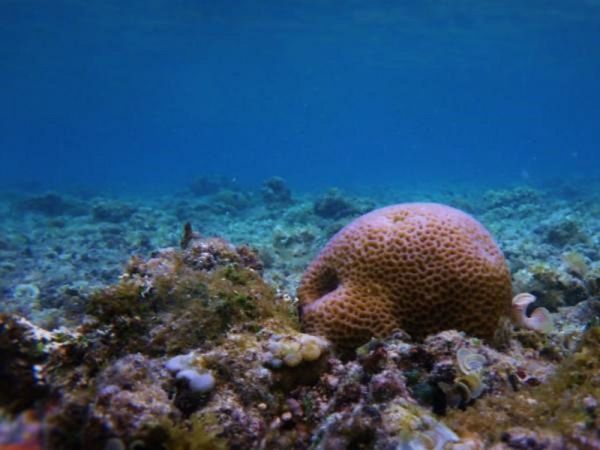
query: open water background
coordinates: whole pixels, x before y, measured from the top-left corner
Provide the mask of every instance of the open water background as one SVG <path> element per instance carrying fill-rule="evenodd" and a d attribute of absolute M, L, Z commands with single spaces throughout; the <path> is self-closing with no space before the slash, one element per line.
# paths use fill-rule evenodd
<path fill-rule="evenodd" d="M 0 11 L 0 186 L 33 186 L 56 189 L 83 186 L 127 192 L 157 192 L 177 190 L 201 174 L 220 174 L 252 187 L 271 175 L 283 176 L 294 189 L 312 190 L 334 185 L 349 189 L 378 185 L 479 184 L 483 186 L 588 179 L 600 176 L 600 1 L 592 0 L 325 1 L 187 0 L 1 0 Z"/>

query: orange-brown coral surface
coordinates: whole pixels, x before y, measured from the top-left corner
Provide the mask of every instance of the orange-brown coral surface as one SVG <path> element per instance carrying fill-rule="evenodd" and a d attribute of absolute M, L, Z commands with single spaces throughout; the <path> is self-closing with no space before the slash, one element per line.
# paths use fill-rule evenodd
<path fill-rule="evenodd" d="M 512 294 L 510 273 L 502 253 L 487 230 L 471 216 L 448 206 L 431 203 L 406 203 L 379 209 L 358 218 L 335 235 L 308 268 L 304 274 L 298 290 L 303 325 L 306 331 L 325 336 L 341 346 L 358 346 L 372 337 L 384 337 L 401 328 L 417 339 L 445 329 L 457 329 L 482 338 L 492 339 L 502 317 L 508 315 Z"/>

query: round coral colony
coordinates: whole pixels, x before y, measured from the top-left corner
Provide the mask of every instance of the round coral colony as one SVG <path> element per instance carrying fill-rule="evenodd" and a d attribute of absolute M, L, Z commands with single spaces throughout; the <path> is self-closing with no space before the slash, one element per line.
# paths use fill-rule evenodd
<path fill-rule="evenodd" d="M 511 276 L 503 254 L 488 231 L 473 217 L 452 207 L 433 203 L 406 203 L 378 209 L 358 218 L 340 231 L 332 238 L 304 273 L 298 291 L 302 324 L 306 332 L 323 336 L 340 346 L 360 346 L 372 337 L 383 338 L 400 329 L 417 339 L 448 329 L 455 329 L 491 341 L 503 317 L 509 317 L 512 297 Z"/>

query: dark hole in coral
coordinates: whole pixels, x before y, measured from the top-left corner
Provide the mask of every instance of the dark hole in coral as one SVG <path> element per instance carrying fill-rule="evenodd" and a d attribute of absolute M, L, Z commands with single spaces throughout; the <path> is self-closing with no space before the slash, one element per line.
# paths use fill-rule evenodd
<path fill-rule="evenodd" d="M 318 297 L 321 297 L 335 290 L 339 286 L 340 282 L 337 274 L 335 270 L 327 268 L 323 271 L 320 276 L 318 286 Z"/>
<path fill-rule="evenodd" d="M 191 389 L 187 380 L 182 379 L 176 381 L 176 389 L 174 401 L 175 406 L 179 409 L 186 418 L 206 404 L 209 399 L 209 393 L 200 392 L 196 392 Z"/>

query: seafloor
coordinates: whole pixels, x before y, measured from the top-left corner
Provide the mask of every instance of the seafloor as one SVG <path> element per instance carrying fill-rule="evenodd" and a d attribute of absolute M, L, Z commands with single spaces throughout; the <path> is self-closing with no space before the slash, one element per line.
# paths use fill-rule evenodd
<path fill-rule="evenodd" d="M 0 449 L 257 449 L 262 448 L 375 449 L 561 449 L 600 448 L 600 183 L 596 180 L 558 181 L 545 184 L 494 189 L 450 185 L 424 189 L 384 187 L 347 193 L 335 189 L 312 193 L 292 193 L 281 178 L 268 179 L 258 190 L 241 189 L 222 177 L 201 177 L 183 192 L 159 197 L 127 197 L 74 189 L 64 192 L 4 191 L 0 196 Z M 325 340 L 303 334 L 297 313 L 296 289 L 303 271 L 331 236 L 354 218 L 377 207 L 410 201 L 429 201 L 447 204 L 472 214 L 488 228 L 503 251 L 512 273 L 513 293 L 533 293 L 536 306 L 550 310 L 554 325 L 543 332 L 511 325 L 502 344 L 492 344 L 451 329 L 418 341 L 400 331 L 386 339 L 373 340 L 355 351 L 340 351 Z"/>

